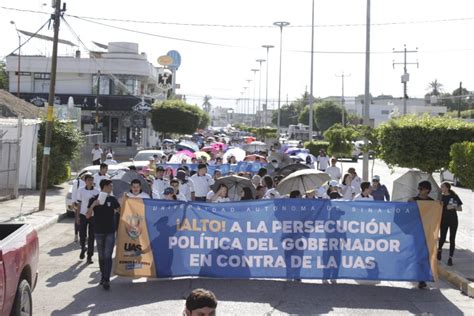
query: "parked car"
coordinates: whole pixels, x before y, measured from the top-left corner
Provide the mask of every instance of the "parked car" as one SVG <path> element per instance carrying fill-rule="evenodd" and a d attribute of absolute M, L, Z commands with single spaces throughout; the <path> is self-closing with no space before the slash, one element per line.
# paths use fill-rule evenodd
<path fill-rule="evenodd" d="M 459 180 L 453 173 L 448 170 L 443 169 L 440 173 L 440 181 L 443 182 L 445 181 L 452 182 L 454 186 L 461 186 L 461 184 Z"/>
<path fill-rule="evenodd" d="M 131 160 L 135 162 L 138 161 L 145 161 L 149 162 L 150 157 L 153 157 L 154 154 L 158 155 L 158 159 L 160 159 L 163 154 L 164 156 L 164 151 L 160 150 L 142 150 L 138 151 L 134 158 Z"/>
<path fill-rule="evenodd" d="M 72 182 L 71 180 L 69 189 L 65 199 L 66 211 L 68 216 L 73 217 L 74 217 L 74 213 L 72 197 L 72 188 L 73 180 Z M 123 162 L 122 164 L 110 165 L 108 167 L 108 173 L 109 177 L 111 177 L 115 176 L 118 172 L 123 170 L 124 171 L 129 170 L 129 169 Z M 79 171 L 78 174 L 80 174 L 84 172 L 84 171 L 88 171 L 93 175 L 94 175 L 99 172 L 100 166 L 98 165 L 92 165 L 87 167 L 86 167 Z"/>
<path fill-rule="evenodd" d="M 38 274 L 39 252 L 38 234 L 30 224 L 0 224 L 0 315 L 32 315 L 32 292 L 36 286 Z"/>

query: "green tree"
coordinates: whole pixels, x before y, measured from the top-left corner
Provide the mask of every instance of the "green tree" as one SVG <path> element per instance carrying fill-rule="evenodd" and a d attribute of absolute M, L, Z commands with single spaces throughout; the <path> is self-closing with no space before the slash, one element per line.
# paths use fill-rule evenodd
<path fill-rule="evenodd" d="M 324 132 L 325 139 L 329 142 L 328 151 L 331 155 L 338 157 L 347 157 L 351 155 L 353 148 L 352 142 L 354 138 L 354 129 L 346 127 L 343 127 L 341 123 L 336 123 Z"/>
<path fill-rule="evenodd" d="M 458 177 L 461 183 L 472 190 L 474 190 L 474 142 L 465 142 L 452 144 L 450 152 L 451 161 L 449 165 L 449 169 Z"/>
<path fill-rule="evenodd" d="M 440 96 L 443 91 L 443 84 L 442 84 L 436 79 L 428 83 L 428 89 L 431 91 L 427 94 L 429 95 Z"/>
<path fill-rule="evenodd" d="M 283 105 L 280 109 L 281 117 L 280 122 L 282 126 L 296 125 L 299 121 L 300 113 L 306 108 L 309 101 L 309 95 L 306 91 L 302 96 L 290 104 Z M 275 111 L 272 115 L 272 123 L 277 126 L 278 113 Z M 304 124 L 308 125 L 308 120 Z"/>
<path fill-rule="evenodd" d="M 449 149 L 452 144 L 458 142 L 474 140 L 474 124 L 455 119 L 443 117 L 431 117 L 427 115 L 420 117 L 412 115 L 407 115 L 396 119 L 393 119 L 379 126 L 376 131 L 377 136 L 379 143 L 379 155 L 387 164 L 397 166 L 409 168 L 416 168 L 422 171 L 431 173 L 442 168 L 447 168 L 450 161 L 449 153 Z"/>
<path fill-rule="evenodd" d="M 0 61 L 0 89 L 3 89 L 7 91 L 9 90 L 9 81 L 8 74 L 6 70 L 6 65 L 4 61 Z"/>
<path fill-rule="evenodd" d="M 202 126 L 206 125 L 206 121 L 208 117 L 204 117 L 203 112 L 200 108 L 194 105 L 190 105 L 180 100 L 166 100 L 154 104 L 151 113 L 151 119 L 154 130 L 164 133 L 191 134 L 201 125 Z"/>
<path fill-rule="evenodd" d="M 54 120 L 53 122 L 50 157 L 50 165 L 48 173 L 48 186 L 59 184 L 69 179 L 70 175 L 70 162 L 78 157 L 83 143 L 83 138 L 81 132 L 70 123 Z M 41 178 L 42 163 L 44 143 L 45 129 L 46 124 L 43 120 L 38 134 L 37 161 L 37 181 L 39 182 Z"/>
<path fill-rule="evenodd" d="M 345 109 L 339 105 L 331 101 L 325 101 L 317 104 L 314 110 L 315 122 L 319 130 L 323 132 L 330 128 L 334 124 L 342 122 L 342 116 L 343 110 L 347 118 L 347 113 Z"/>

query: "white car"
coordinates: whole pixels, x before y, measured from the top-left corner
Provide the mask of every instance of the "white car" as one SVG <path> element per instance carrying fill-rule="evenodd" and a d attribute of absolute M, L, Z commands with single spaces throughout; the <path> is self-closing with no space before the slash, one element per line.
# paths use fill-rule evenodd
<path fill-rule="evenodd" d="M 138 151 L 134 158 L 131 160 L 134 162 L 140 161 L 144 161 L 149 162 L 150 157 L 152 157 L 156 154 L 158 157 L 159 160 L 164 154 L 164 151 L 160 150 L 141 150 L 139 151 Z"/>
<path fill-rule="evenodd" d="M 66 212 L 67 212 L 69 216 L 73 217 L 74 215 L 73 203 L 72 198 L 72 185 L 73 181 L 70 181 L 70 186 L 67 194 L 65 198 Z M 129 170 L 129 168 L 125 166 L 118 164 L 116 165 L 109 165 L 108 168 L 108 173 L 109 177 L 113 177 L 115 175 L 120 171 L 124 171 Z M 94 175 L 99 172 L 100 166 L 98 165 L 93 165 L 84 168 L 77 173 L 80 174 L 84 172 L 84 171 L 88 171 L 93 175 Z"/>

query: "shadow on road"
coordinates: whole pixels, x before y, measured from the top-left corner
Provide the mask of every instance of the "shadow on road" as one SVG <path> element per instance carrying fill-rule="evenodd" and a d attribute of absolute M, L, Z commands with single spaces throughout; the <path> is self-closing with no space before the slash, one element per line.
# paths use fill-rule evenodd
<path fill-rule="evenodd" d="M 66 253 L 73 251 L 76 251 L 81 248 L 80 247 L 79 243 L 74 243 L 72 242 L 68 244 L 67 245 L 52 249 L 48 252 L 48 255 L 54 257 L 66 255 Z"/>
<path fill-rule="evenodd" d="M 86 313 L 97 314 L 119 311 L 124 309 L 166 301 L 183 299 L 192 289 L 201 287 L 212 290 L 223 304 L 229 306 L 234 302 L 268 303 L 272 311 L 290 314 L 323 314 L 339 309 L 361 309 L 388 310 L 403 313 L 419 314 L 425 312 L 436 314 L 462 315 L 461 311 L 448 300 L 444 296 L 439 290 L 422 290 L 383 286 L 372 286 L 345 284 L 327 285 L 293 282 L 262 280 L 224 280 L 220 279 L 154 280 L 142 283 L 132 283 L 132 279 L 118 278 L 112 281 L 110 291 L 106 291 L 97 286 L 85 289 L 75 295 L 73 301 L 63 309 L 54 311 L 51 315 L 58 315 Z M 221 314 L 232 311 L 218 309 Z"/>
<path fill-rule="evenodd" d="M 76 278 L 80 273 L 80 272 L 88 266 L 87 263 L 83 262 L 77 262 L 74 264 L 65 271 L 60 272 L 52 276 L 47 280 L 46 281 L 46 286 L 49 287 L 54 287 L 58 285 L 60 283 L 69 282 Z"/>

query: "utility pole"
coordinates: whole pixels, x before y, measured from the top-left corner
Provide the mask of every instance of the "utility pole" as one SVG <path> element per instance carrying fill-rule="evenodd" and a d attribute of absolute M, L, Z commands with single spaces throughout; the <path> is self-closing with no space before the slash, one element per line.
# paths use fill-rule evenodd
<path fill-rule="evenodd" d="M 274 25 L 279 27 L 280 29 L 280 51 L 279 72 L 279 81 L 278 98 L 278 102 L 277 123 L 277 137 L 278 141 L 280 139 L 281 125 L 281 111 L 280 107 L 281 103 L 281 84 L 282 64 L 282 49 L 283 29 L 284 27 L 289 25 L 291 23 L 283 21 L 279 21 L 281 22 L 275 22 L 273 23 Z"/>
<path fill-rule="evenodd" d="M 51 65 L 50 82 L 50 87 L 48 99 L 47 116 L 45 136 L 42 163 L 42 168 L 40 186 L 39 211 L 44 210 L 45 206 L 46 193 L 48 185 L 48 181 L 49 161 L 51 148 L 52 128 L 54 113 L 55 87 L 56 81 L 57 60 L 58 50 L 58 40 L 61 14 L 66 11 L 66 7 L 64 3 L 62 10 L 61 7 L 61 0 L 55 0 L 53 8 L 56 10 L 52 16 L 54 20 L 53 26 L 54 30 L 53 45 Z"/>
<path fill-rule="evenodd" d="M 259 59 L 255 60 L 259 63 L 259 84 L 258 99 L 257 112 L 260 112 L 261 110 L 261 88 L 262 70 L 262 63 L 266 61 L 265 59 Z M 258 127 L 262 127 L 262 123 L 261 112 L 260 115 L 256 116 L 256 117 L 258 120 L 257 125 Z"/>
<path fill-rule="evenodd" d="M 459 87 L 459 91 L 458 108 L 458 118 L 461 118 L 461 111 L 462 95 L 463 95 L 462 90 L 462 82 L 460 82 Z"/>
<path fill-rule="evenodd" d="M 310 85 L 309 108 L 309 135 L 308 140 L 311 142 L 313 138 L 313 108 L 314 98 L 313 94 L 314 94 L 313 88 L 314 84 L 313 74 L 314 66 L 314 26 L 315 14 L 314 9 L 315 7 L 314 0 L 312 0 L 312 16 L 311 39 L 311 48 L 310 71 Z"/>
<path fill-rule="evenodd" d="M 418 51 L 418 47 L 414 50 L 407 50 L 406 45 L 404 45 L 404 49 L 400 51 L 395 51 L 395 49 L 393 49 L 393 53 L 403 53 L 404 55 L 404 62 L 402 63 L 397 63 L 393 60 L 393 68 L 395 68 L 395 65 L 404 65 L 404 72 L 402 76 L 401 77 L 401 81 L 403 84 L 403 115 L 407 114 L 407 101 L 408 97 L 407 92 L 407 84 L 409 80 L 409 75 L 407 71 L 407 65 L 414 64 L 417 64 L 417 69 L 419 65 L 418 60 L 416 63 L 414 62 L 410 62 L 412 63 L 407 62 L 407 53 L 417 53 Z"/>
<path fill-rule="evenodd" d="M 256 109 L 256 105 L 255 101 L 256 97 L 256 73 L 260 70 L 258 69 L 252 69 L 250 70 L 254 73 L 253 86 L 253 100 L 252 105 L 253 103 L 253 109 L 251 114 L 255 115 L 254 116 L 254 126 L 257 126 Z"/>
<path fill-rule="evenodd" d="M 247 114 L 251 114 L 250 105 L 250 82 L 252 82 L 252 80 L 250 79 L 246 79 L 247 83 L 248 86 L 246 87 L 248 88 L 247 93 L 248 93 L 247 96 Z"/>
<path fill-rule="evenodd" d="M 99 69 L 97 72 L 97 85 L 96 104 L 96 109 L 95 126 L 95 130 L 98 131 L 99 127 L 99 103 L 100 91 L 100 87 L 101 73 Z"/>
<path fill-rule="evenodd" d="M 15 21 L 10 21 L 11 24 L 14 25 L 15 29 L 17 33 L 19 46 L 18 47 L 18 53 L 17 72 L 17 97 L 20 98 L 20 87 L 21 69 L 21 37 L 16 24 Z"/>
<path fill-rule="evenodd" d="M 341 75 L 336 75 L 336 77 L 341 78 L 341 86 L 342 84 L 341 90 L 342 88 L 341 97 L 342 115 L 342 126 L 345 126 L 345 102 L 344 85 L 344 81 L 345 77 L 350 77 L 351 75 L 352 74 L 346 75 L 345 75 L 343 71 L 342 71 Z"/>
<path fill-rule="evenodd" d="M 369 114 L 370 94 L 370 22 L 370 0 L 367 0 L 367 4 L 366 23 L 366 40 L 365 63 L 365 83 L 364 106 L 363 110 L 364 116 L 363 122 L 365 126 L 369 126 L 370 120 Z M 368 182 L 368 176 L 369 156 L 368 152 L 363 152 L 363 180 Z M 367 146 L 368 144 L 368 140 L 369 139 L 365 138 L 363 143 Z"/>
<path fill-rule="evenodd" d="M 266 74 L 266 86 L 265 103 L 262 109 L 263 115 L 263 117 L 262 124 L 264 128 L 266 125 L 266 117 L 268 105 L 268 87 L 269 67 L 269 49 L 275 47 L 272 45 L 262 45 L 262 47 L 266 49 L 267 53 L 267 57 Z"/>

